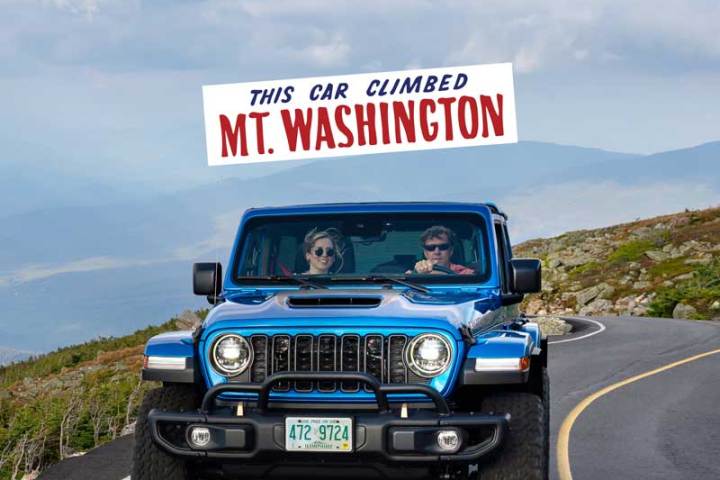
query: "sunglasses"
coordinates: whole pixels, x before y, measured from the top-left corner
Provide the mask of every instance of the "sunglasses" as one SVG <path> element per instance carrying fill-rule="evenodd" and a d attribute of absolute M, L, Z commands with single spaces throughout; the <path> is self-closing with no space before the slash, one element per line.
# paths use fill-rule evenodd
<path fill-rule="evenodd" d="M 335 249 L 331 247 L 326 248 L 328 249 L 323 249 L 323 247 L 319 247 L 315 249 L 314 248 L 313 252 L 315 256 L 320 257 L 324 254 L 325 252 L 328 257 L 333 257 L 335 254 Z"/>
<path fill-rule="evenodd" d="M 443 243 L 441 244 L 424 244 L 423 247 L 426 251 L 430 252 L 435 251 L 437 248 L 441 251 L 445 251 L 449 250 L 451 244 L 447 243 Z"/>

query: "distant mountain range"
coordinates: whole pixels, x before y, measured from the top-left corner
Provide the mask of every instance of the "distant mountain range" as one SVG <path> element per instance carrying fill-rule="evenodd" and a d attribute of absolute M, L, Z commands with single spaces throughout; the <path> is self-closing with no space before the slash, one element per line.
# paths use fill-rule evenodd
<path fill-rule="evenodd" d="M 15 350 L 10 348 L 0 347 L 0 366 L 6 365 L 14 362 L 18 362 L 24 360 L 28 358 L 33 354 L 32 352 Z"/>
<path fill-rule="evenodd" d="M 75 187 L 83 206 L 66 206 L 59 202 L 27 212 L 0 217 L 0 304 L 4 305 L 0 318 L 1 343 L 5 346 L 24 350 L 41 351 L 103 335 L 120 335 L 152 323 L 158 323 L 184 309 L 201 307 L 203 300 L 190 295 L 190 266 L 196 260 L 217 260 L 225 263 L 240 215 L 247 207 L 258 206 L 339 201 L 411 201 L 434 200 L 473 201 L 495 200 L 511 214 L 514 241 L 607 224 L 689 208 L 707 207 L 720 201 L 720 141 L 688 149 L 645 156 L 535 142 L 470 149 L 439 150 L 321 160 L 242 180 L 223 173 L 219 181 L 190 189 L 148 198 L 136 197 L 93 205 L 87 200 L 95 194 L 91 188 Z"/>

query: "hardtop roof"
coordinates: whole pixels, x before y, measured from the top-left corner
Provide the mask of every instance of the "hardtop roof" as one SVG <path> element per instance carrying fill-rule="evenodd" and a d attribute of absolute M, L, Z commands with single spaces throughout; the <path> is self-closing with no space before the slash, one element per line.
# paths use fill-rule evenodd
<path fill-rule="evenodd" d="M 408 212 L 425 210 L 434 211 L 441 211 L 446 210 L 468 212 L 488 209 L 491 213 L 501 215 L 506 218 L 508 217 L 492 202 L 481 203 L 459 202 L 447 202 L 435 201 L 433 202 L 360 202 L 301 204 L 281 206 L 254 207 L 247 210 L 246 215 L 253 216 L 293 214 L 307 213 L 311 214 L 327 212 L 331 213 L 351 212 L 355 213 L 374 212 L 381 212 L 386 209 L 398 212 Z"/>

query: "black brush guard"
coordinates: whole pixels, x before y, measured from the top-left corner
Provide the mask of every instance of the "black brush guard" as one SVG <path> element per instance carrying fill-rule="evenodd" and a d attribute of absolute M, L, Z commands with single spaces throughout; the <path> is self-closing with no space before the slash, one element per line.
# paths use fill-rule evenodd
<path fill-rule="evenodd" d="M 256 461 L 301 461 L 316 462 L 319 455 L 333 460 L 364 459 L 386 463 L 409 462 L 413 463 L 458 462 L 475 462 L 501 445 L 510 419 L 509 414 L 490 415 L 452 412 L 444 398 L 434 389 L 425 385 L 411 384 L 382 384 L 374 377 L 365 373 L 331 372 L 294 373 L 271 374 L 262 384 L 221 384 L 207 390 L 198 412 L 172 412 L 155 409 L 150 411 L 148 418 L 154 441 L 169 453 L 185 457 Z M 341 409 L 313 412 L 298 410 L 284 411 L 270 408 L 269 398 L 272 387 L 279 382 L 310 380 L 343 381 L 361 381 L 374 392 L 378 411 L 356 413 Z M 285 416 L 350 417 L 353 423 L 353 443 L 351 452 L 288 452 L 285 448 Z M 253 408 L 244 407 L 243 415 L 213 414 L 211 409 L 217 396 L 227 392 L 258 393 L 257 402 Z M 423 394 L 433 401 L 436 410 L 413 410 L 408 416 L 401 416 L 398 410 L 391 410 L 388 394 Z M 441 430 L 456 430 L 464 441 L 458 452 L 450 453 L 440 452 L 433 435 Z M 192 447 L 188 439 L 190 427 L 207 427 L 211 433 L 211 441 L 204 448 Z"/>

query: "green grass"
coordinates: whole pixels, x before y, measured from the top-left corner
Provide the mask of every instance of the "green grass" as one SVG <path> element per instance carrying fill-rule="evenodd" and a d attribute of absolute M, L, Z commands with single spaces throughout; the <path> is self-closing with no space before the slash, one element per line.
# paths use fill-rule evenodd
<path fill-rule="evenodd" d="M 621 245 L 613 252 L 609 255 L 608 260 L 613 263 L 628 262 L 640 260 L 645 252 L 657 248 L 657 244 L 655 241 L 647 239 L 641 239 L 637 240 L 632 240 Z"/>
<path fill-rule="evenodd" d="M 123 337 L 100 338 L 83 344 L 65 347 L 44 355 L 0 368 L 0 394 L 15 382 L 27 379 L 33 384 L 65 368 L 71 368 L 83 362 L 97 359 L 94 369 L 84 371 L 79 382 L 70 384 L 69 376 L 58 375 L 57 383 L 49 383 L 41 387 L 37 385 L 20 386 L 15 393 L 22 392 L 24 396 L 0 395 L 0 480 L 10 479 L 15 464 L 20 465 L 21 477 L 24 470 L 42 469 L 60 460 L 59 450 L 61 425 L 69 419 L 68 411 L 74 420 L 63 427 L 63 443 L 74 451 L 84 451 L 113 439 L 124 425 L 135 418 L 144 392 L 153 387 L 153 382 L 139 382 L 139 356 L 143 344 L 152 336 L 175 328 L 175 318 L 161 325 L 148 327 Z M 207 310 L 195 312 L 201 318 L 205 318 Z M 27 459 L 28 451 L 34 452 L 34 457 Z"/>
<path fill-rule="evenodd" d="M 675 306 L 679 303 L 690 305 L 697 309 L 696 319 L 710 319 L 716 313 L 710 312 L 710 305 L 716 300 L 720 300 L 720 259 L 715 259 L 711 264 L 698 266 L 696 275 L 691 279 L 671 287 L 660 289 L 650 305 L 648 313 L 650 316 L 671 317 Z"/>
<path fill-rule="evenodd" d="M 26 377 L 34 377 L 45 376 L 59 372 L 64 368 L 70 367 L 86 361 L 95 359 L 99 352 L 108 352 L 145 344 L 149 338 L 160 333 L 175 329 L 175 319 L 172 319 L 158 326 L 150 326 L 123 337 L 113 337 L 101 338 L 78 345 L 71 345 L 43 355 L 31 358 L 22 362 L 11 364 L 0 368 L 0 388 L 4 388 Z M 196 312 L 203 319 L 207 314 L 207 309 Z"/>
<path fill-rule="evenodd" d="M 582 275 L 586 273 L 592 273 L 596 271 L 601 269 L 601 264 L 597 262 L 593 261 L 578 266 L 569 271 L 569 275 L 572 277 L 576 277 Z"/>
<path fill-rule="evenodd" d="M 652 266 L 647 270 L 652 277 L 663 278 L 670 278 L 693 271 L 696 268 L 691 265 L 684 264 L 686 257 L 680 257 L 662 261 Z"/>

